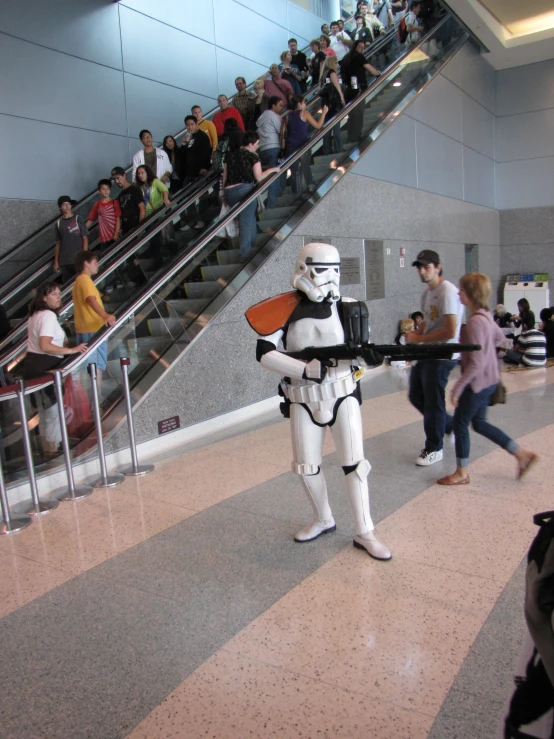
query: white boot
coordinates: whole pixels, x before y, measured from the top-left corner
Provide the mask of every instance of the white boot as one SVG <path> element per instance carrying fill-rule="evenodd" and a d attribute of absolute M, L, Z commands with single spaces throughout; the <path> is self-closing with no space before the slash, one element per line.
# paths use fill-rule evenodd
<path fill-rule="evenodd" d="M 315 475 L 302 475 L 302 480 L 303 486 L 312 506 L 315 520 L 308 526 L 299 531 L 294 538 L 296 542 L 305 542 L 313 540 L 317 538 L 323 534 L 330 533 L 336 530 L 336 525 L 328 501 L 326 482 L 322 471 Z"/>
<path fill-rule="evenodd" d="M 367 479 L 371 466 L 368 460 L 361 460 L 353 471 L 346 475 L 346 481 L 349 499 L 354 519 L 355 533 L 353 542 L 355 547 L 365 549 L 374 559 L 387 560 L 391 559 L 391 554 L 387 547 L 380 543 L 373 533 L 374 526 L 371 518 L 369 504 L 369 492 Z"/>
<path fill-rule="evenodd" d="M 392 556 L 390 550 L 383 544 L 379 542 L 372 531 L 370 531 L 360 535 L 355 534 L 354 537 L 353 543 L 356 548 L 365 549 L 369 555 L 375 559 L 385 561 L 390 560 Z"/>

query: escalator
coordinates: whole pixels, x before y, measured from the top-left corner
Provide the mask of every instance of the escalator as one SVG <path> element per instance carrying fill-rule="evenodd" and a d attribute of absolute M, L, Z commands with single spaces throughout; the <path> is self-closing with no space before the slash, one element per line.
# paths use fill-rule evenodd
<path fill-rule="evenodd" d="M 420 43 L 392 63 L 384 74 L 283 163 L 280 174 L 269 177 L 244 201 L 220 219 L 212 183 L 206 182 L 200 193 L 184 194 L 168 207 L 167 213 L 149 223 L 148 229 L 134 236 L 138 241 L 107 260 L 97 284 L 101 292 L 114 283 L 118 274 L 126 287 L 109 293 L 106 308 L 117 316 L 117 325 L 100 331 L 90 344 L 87 354 L 72 358 L 63 371 L 73 396 L 86 394 L 89 383 L 86 372 L 87 357 L 102 342 L 108 342 L 108 366 L 101 383 L 101 403 L 105 435 L 113 432 L 121 421 L 123 404 L 119 357 L 130 357 L 130 380 L 135 404 L 139 403 L 189 347 L 201 339 L 202 332 L 278 248 L 298 224 L 351 168 L 372 144 L 416 97 L 467 40 L 467 32 L 447 15 Z M 255 198 L 262 200 L 269 186 L 278 178 L 286 178 L 301 157 L 309 157 L 315 190 L 292 193 L 289 187 L 285 188 L 275 207 L 260 213 L 255 247 L 246 264 L 240 262 L 237 244 L 226 236 L 225 227 Z M 2 408 L 6 479 L 12 483 L 26 475 L 15 409 L 5 402 Z M 70 430 L 74 457 L 79 460 L 94 452 L 95 443 L 90 416 L 83 412 L 82 418 L 72 419 Z M 202 232 L 189 234 L 179 230 L 183 214 L 193 207 L 199 196 L 203 197 L 206 226 Z M 35 456 L 41 474 L 60 466 L 60 458 L 46 458 L 40 450 L 36 414 L 29 404 L 28 417 L 36 445 Z M 341 153 L 323 154 L 323 138 L 338 124 L 341 128 L 344 149 Z M 370 52 L 392 56 L 396 40 L 390 37 Z M 15 342 L 6 356 L 13 367 L 24 352 L 24 344 Z M 347 134 L 356 118 L 362 125 L 361 139 L 350 141 Z M 72 335 L 72 307 L 70 303 L 63 308 L 61 318 Z"/>

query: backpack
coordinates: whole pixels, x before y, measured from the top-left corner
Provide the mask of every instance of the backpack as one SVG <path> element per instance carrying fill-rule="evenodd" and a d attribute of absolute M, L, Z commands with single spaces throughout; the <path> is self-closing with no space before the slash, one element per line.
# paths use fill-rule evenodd
<path fill-rule="evenodd" d="M 405 16 L 400 19 L 398 26 L 398 39 L 401 44 L 405 43 L 407 39 L 408 35 Z"/>
<path fill-rule="evenodd" d="M 212 166 L 216 174 L 221 174 L 224 168 L 225 160 L 229 147 L 229 139 L 227 138 L 219 142 L 212 156 Z"/>

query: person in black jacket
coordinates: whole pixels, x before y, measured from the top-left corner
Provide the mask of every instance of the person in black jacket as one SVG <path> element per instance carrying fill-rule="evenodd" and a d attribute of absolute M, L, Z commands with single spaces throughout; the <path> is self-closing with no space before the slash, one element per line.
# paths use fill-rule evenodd
<path fill-rule="evenodd" d="M 205 175 L 211 167 L 212 147 L 208 135 L 199 129 L 197 119 L 189 114 L 185 119 L 187 134 L 183 137 L 181 149 L 182 157 L 182 169 L 183 173 L 182 186 L 186 187 L 199 177 Z M 205 226 L 200 212 L 204 210 L 204 201 L 200 200 L 199 211 L 195 204 L 191 209 L 197 220 L 193 228 L 200 229 Z"/>
<path fill-rule="evenodd" d="M 182 164 L 183 157 L 181 149 L 173 136 L 167 135 L 163 141 L 162 148 L 165 151 L 172 166 L 173 170 L 170 176 L 169 184 L 170 192 L 173 193 L 178 191 L 181 187 L 181 182 L 183 178 L 183 169 Z"/>

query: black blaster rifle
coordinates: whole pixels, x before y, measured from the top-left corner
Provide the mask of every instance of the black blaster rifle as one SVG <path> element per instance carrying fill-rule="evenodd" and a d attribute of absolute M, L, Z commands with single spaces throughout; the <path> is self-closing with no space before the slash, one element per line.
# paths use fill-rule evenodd
<path fill-rule="evenodd" d="M 367 366 L 380 366 L 386 358 L 409 361 L 432 359 L 451 359 L 454 353 L 473 351 L 481 350 L 481 345 L 475 344 L 431 343 L 396 345 L 365 343 L 359 344 L 349 343 L 340 345 L 320 347 L 308 347 L 300 351 L 286 352 L 288 356 L 308 362 L 314 359 L 319 360 L 324 366 L 336 366 L 336 361 L 345 360 L 354 362 L 358 359 L 362 359 Z"/>

